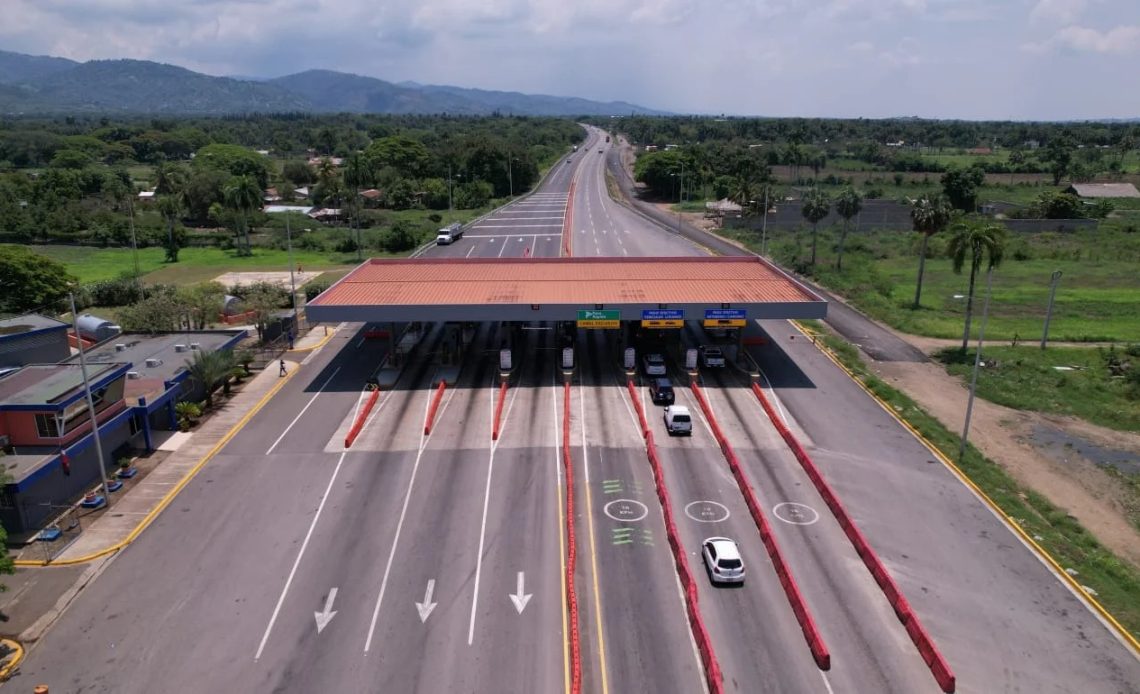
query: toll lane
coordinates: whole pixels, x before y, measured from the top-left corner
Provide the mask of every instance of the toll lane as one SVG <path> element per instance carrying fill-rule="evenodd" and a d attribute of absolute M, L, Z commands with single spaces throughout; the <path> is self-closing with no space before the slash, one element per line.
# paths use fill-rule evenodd
<path fill-rule="evenodd" d="M 676 520 L 698 588 L 700 610 L 711 637 L 724 677 L 726 692 L 823 692 L 827 687 L 816 665 L 735 482 L 695 402 L 680 388 L 676 402 L 687 405 L 694 418 L 693 437 L 669 437 L 664 431 L 659 410 L 649 407 L 650 418 L 658 444 L 658 450 L 673 508 L 679 515 Z M 726 537 L 738 543 L 746 571 L 745 583 L 738 587 L 717 587 L 711 583 L 700 553 L 703 540 L 710 537 Z"/>
<path fill-rule="evenodd" d="M 693 645 L 683 601 L 637 417 L 628 399 L 624 373 L 616 371 L 617 359 L 614 346 L 602 331 L 579 331 L 582 383 L 576 387 L 572 404 L 574 449 L 579 508 L 587 514 L 585 489 L 588 485 L 592 499 L 592 539 L 590 523 L 579 523 L 580 603 L 583 607 L 583 650 L 590 655 L 586 691 L 628 691 L 699 692 L 703 686 L 703 671 Z M 605 685 L 603 689 L 599 629 L 604 639 Z M 591 579 L 594 566 L 598 569 L 596 583 Z M 595 588 L 600 593 L 597 605 L 593 598 Z M 590 557 L 591 546 L 596 548 L 596 557 Z"/>
<path fill-rule="evenodd" d="M 828 677 L 833 686 L 842 691 L 878 691 L 939 692 L 937 685 L 888 603 L 840 527 L 760 407 L 752 391 L 738 378 L 739 374 L 721 369 L 704 371 L 704 393 L 725 434 L 745 470 L 830 653 L 833 665 Z"/>
<path fill-rule="evenodd" d="M 890 571 L 957 674 L 960 691 L 989 691 L 1002 688 L 1047 692 L 1134 692 L 1140 679 L 1140 662 L 964 485 L 790 325 L 781 321 L 763 322 L 771 343 L 751 350 L 772 383 L 780 408 L 808 434 L 804 445 Z M 859 413 L 858 417 L 836 416 L 836 412 Z"/>

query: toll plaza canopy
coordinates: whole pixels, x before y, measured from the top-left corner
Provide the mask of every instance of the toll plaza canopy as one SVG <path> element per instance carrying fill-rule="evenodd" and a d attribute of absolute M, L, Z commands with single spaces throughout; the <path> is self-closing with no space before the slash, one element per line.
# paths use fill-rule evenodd
<path fill-rule="evenodd" d="M 747 319 L 822 318 L 827 314 L 825 300 L 768 262 L 757 257 L 576 258 L 448 259 L 373 259 L 362 264 L 306 305 L 306 314 L 311 322 L 349 322 L 577 321 L 581 327 L 590 320 L 629 321 L 723 320 L 726 325 Z"/>

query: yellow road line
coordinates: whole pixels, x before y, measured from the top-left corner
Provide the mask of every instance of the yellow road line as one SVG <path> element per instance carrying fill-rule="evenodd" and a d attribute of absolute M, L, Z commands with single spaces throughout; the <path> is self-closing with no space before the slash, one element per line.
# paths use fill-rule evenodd
<path fill-rule="evenodd" d="M 335 336 L 336 330 L 334 329 L 328 333 L 322 340 L 313 346 L 298 348 L 287 350 L 287 352 L 308 352 L 313 351 L 322 347 Z"/>
<path fill-rule="evenodd" d="M 1073 591 L 1117 632 L 1118 636 L 1140 656 L 1140 642 L 1103 606 L 1083 589 L 1059 564 L 1046 549 L 1040 545 L 1011 517 L 994 501 L 962 470 L 932 442 L 927 439 L 913 426 L 899 415 L 892 406 L 874 393 L 821 342 L 817 342 L 816 346 L 823 354 L 843 371 L 886 412 L 906 429 L 952 472 L 962 483 L 970 489 L 1017 535 L 1038 554 Z M 796 329 L 806 336 L 811 334 L 795 320 L 788 320 Z"/>
<path fill-rule="evenodd" d="M 568 605 L 566 575 L 565 519 L 563 508 L 562 488 L 558 481 L 562 476 L 557 467 L 562 465 L 562 447 L 560 443 L 555 446 L 556 452 L 556 487 L 558 523 L 561 595 L 563 646 L 564 684 L 566 694 L 570 693 L 571 689 L 569 655 L 570 647 L 568 625 Z M 557 397 L 555 397 L 555 413 L 557 413 Z M 556 430 L 562 430 L 559 425 Z"/>
<path fill-rule="evenodd" d="M 602 620 L 602 613 L 596 555 L 596 540 L 593 521 L 592 498 L 589 484 L 586 484 L 587 515 L 590 537 L 590 556 L 591 560 L 596 622 L 598 634 L 599 657 L 601 670 L 601 681 L 603 694 L 608 692 L 606 659 Z"/>
<path fill-rule="evenodd" d="M 6 681 L 14 672 L 23 659 L 25 654 L 24 649 L 20 643 L 11 639 L 4 638 L 0 640 L 14 654 L 11 658 L 0 670 L 0 682 Z"/>
<path fill-rule="evenodd" d="M 51 561 L 36 561 L 22 560 L 14 562 L 18 566 L 38 567 L 47 565 L 58 566 L 84 563 L 120 550 L 135 540 L 189 483 L 197 474 L 265 405 L 297 373 L 298 369 L 288 371 L 286 376 L 279 379 L 277 384 L 266 393 L 179 481 L 121 542 L 80 558 Z"/>

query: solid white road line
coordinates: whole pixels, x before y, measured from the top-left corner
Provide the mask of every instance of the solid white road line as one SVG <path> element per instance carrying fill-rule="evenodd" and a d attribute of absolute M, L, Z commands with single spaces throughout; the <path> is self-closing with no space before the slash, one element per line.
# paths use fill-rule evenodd
<path fill-rule="evenodd" d="M 405 497 L 398 520 L 392 545 L 382 578 L 381 586 L 378 595 L 365 644 L 364 651 L 365 655 L 369 652 L 383 599 L 385 594 L 390 572 L 402 530 L 419 466 L 428 441 L 431 435 L 425 434 L 421 432 L 421 441 L 413 467 Z M 434 394 L 434 390 L 429 390 L 425 403 L 425 419 Z M 450 394 L 437 415 L 441 417 L 451 399 Z M 452 390 L 451 395 L 456 391 Z"/>
<path fill-rule="evenodd" d="M 305 413 L 336 375 L 342 367 L 337 367 L 334 371 L 303 408 L 283 431 L 280 435 L 267 450 L 265 455 L 270 455 L 279 443 Z"/>
<path fill-rule="evenodd" d="M 348 451 L 344 450 L 341 454 L 319 503 L 315 514 L 291 569 L 255 655 L 254 661 L 259 660 L 275 623 L 287 594 L 322 511 L 329 494 Z"/>

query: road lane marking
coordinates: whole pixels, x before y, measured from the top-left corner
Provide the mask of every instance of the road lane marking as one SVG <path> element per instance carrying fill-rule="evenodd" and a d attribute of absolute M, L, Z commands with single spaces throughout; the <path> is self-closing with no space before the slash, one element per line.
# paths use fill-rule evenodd
<path fill-rule="evenodd" d="M 342 368 L 338 366 L 325 382 L 311 398 L 305 406 L 288 425 L 281 434 L 266 451 L 265 455 L 269 456 L 280 442 L 297 422 L 305 413 L 340 370 Z M 358 398 L 358 408 L 359 406 L 359 396 Z"/>
<path fill-rule="evenodd" d="M 516 593 L 508 595 L 515 607 L 519 615 L 524 611 L 533 594 L 529 594 L 525 593 L 525 575 L 523 571 L 517 571 Z"/>
<path fill-rule="evenodd" d="M 430 440 L 431 434 L 424 434 L 421 429 L 421 442 L 413 466 L 407 490 L 398 521 L 392 545 L 382 578 L 381 586 L 378 595 L 365 644 L 364 651 L 365 655 L 369 652 L 383 599 L 385 594 L 390 572 L 413 490 L 416 477 L 428 440 Z M 425 399 L 425 421 L 432 399 L 432 392 Z M 450 395 L 445 401 L 439 413 L 440 419 L 451 399 Z M 434 427 L 433 431 L 439 429 Z M 456 391 L 452 390 L 452 394 Z"/>
<path fill-rule="evenodd" d="M 571 690 L 570 669 L 570 648 L 568 626 L 568 613 L 566 581 L 566 553 L 565 524 L 563 508 L 561 465 L 561 446 L 554 445 L 554 458 L 557 507 L 557 521 L 558 525 L 561 596 L 562 631 L 563 638 L 564 694 L 569 694 Z M 552 374 L 552 395 L 551 399 L 552 425 L 556 441 L 560 430 L 560 424 L 558 420 L 557 395 L 557 369 Z"/>
<path fill-rule="evenodd" d="M 479 592 L 479 586 L 487 520 L 495 454 L 498 446 L 498 440 L 494 440 L 490 447 L 488 469 L 480 531 L 471 611 L 469 621 L 468 646 L 472 645 Z M 491 392 L 492 405 L 488 410 L 490 422 L 490 429 L 494 428 L 494 391 L 492 387 Z M 502 433 L 500 430 L 500 441 Z"/>
<path fill-rule="evenodd" d="M 584 412 L 584 388 L 579 389 L 580 418 L 582 423 L 581 440 L 582 444 L 584 473 L 586 485 L 587 522 L 590 539 L 590 553 L 597 633 L 598 640 L 601 681 L 603 694 L 608 694 L 608 686 L 601 606 L 596 553 L 596 537 L 593 520 L 592 499 L 587 448 L 586 422 Z"/>
<path fill-rule="evenodd" d="M 338 612 L 331 609 L 333 605 L 338 591 L 338 587 L 332 587 L 326 599 L 323 612 L 314 612 L 318 636 Z"/>
<path fill-rule="evenodd" d="M 283 588 L 255 655 L 254 661 L 259 660 L 264 649 L 300 563 L 302 559 L 327 499 L 332 489 L 336 478 L 348 452 L 346 449 L 341 454 L 327 485 L 326 489 L 321 498 L 316 511 Z"/>
<path fill-rule="evenodd" d="M 473 253 L 475 249 L 475 245 L 472 245 L 465 257 L 470 257 L 472 253 Z"/>
<path fill-rule="evenodd" d="M 432 601 L 435 583 L 435 579 L 428 579 L 426 586 L 423 602 L 416 602 L 415 605 L 422 623 L 426 623 L 427 619 L 438 603 Z"/>

